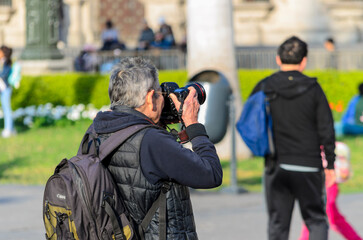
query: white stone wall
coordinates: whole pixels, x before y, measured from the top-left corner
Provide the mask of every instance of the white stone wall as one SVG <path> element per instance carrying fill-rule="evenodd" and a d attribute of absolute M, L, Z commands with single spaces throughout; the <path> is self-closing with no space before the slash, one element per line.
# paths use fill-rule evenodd
<path fill-rule="evenodd" d="M 348 45 L 363 42 L 363 1 L 319 0 L 271 0 L 267 2 L 255 2 L 240 0 L 233 0 L 234 41 L 237 46 L 276 45 L 288 36 L 295 34 L 313 43 L 320 43 L 328 36 L 334 37 L 339 45 Z M 65 19 L 67 39 L 66 43 L 71 47 L 80 47 L 86 43 L 100 45 L 98 12 L 100 0 L 63 0 L 66 6 L 65 13 Z M 158 29 L 158 20 L 160 16 L 164 16 L 166 20 L 173 28 L 176 41 L 180 42 L 185 33 L 186 23 L 186 0 L 138 0 L 145 5 L 145 17 L 154 30 Z M 13 0 L 12 8 L 0 7 L 0 44 L 6 44 L 15 48 L 20 48 L 25 46 L 26 17 L 25 0 Z M 202 8 L 198 12 L 203 13 Z"/>
<path fill-rule="evenodd" d="M 332 37 L 336 40 L 338 45 L 349 45 L 363 42 L 363 1 L 318 0 L 271 0 L 267 3 L 255 2 L 246 2 L 242 0 L 234 0 L 234 7 L 235 41 L 237 46 L 273 45 L 277 45 L 286 38 L 292 35 L 296 35 L 313 44 L 322 44 L 327 37 Z"/>
<path fill-rule="evenodd" d="M 25 29 L 26 31 L 25 22 L 26 13 L 25 8 L 25 0 L 13 0 L 11 8 L 7 7 L 0 7 L 0 45 L 4 44 L 14 48 L 22 47 L 25 46 Z"/>
<path fill-rule="evenodd" d="M 64 22 L 66 30 L 63 32 L 67 35 L 66 44 L 71 47 L 79 47 L 87 43 L 97 43 L 98 24 L 97 19 L 97 2 L 100 0 L 64 0 L 65 7 L 64 10 Z M 0 44 L 5 44 L 15 48 L 21 48 L 25 46 L 26 40 L 26 13 L 25 0 L 12 0 L 12 8 L 4 7 L 0 7 Z"/>
<path fill-rule="evenodd" d="M 348 1 L 338 3 L 330 0 L 326 5 L 327 6 L 329 18 L 331 19 L 330 23 L 330 27 L 333 35 L 336 36 L 337 42 L 346 43 L 353 43 L 358 42 L 363 43 L 363 1 L 350 2 Z"/>
<path fill-rule="evenodd" d="M 267 19 L 262 23 L 263 39 L 263 43 L 268 44 L 278 45 L 285 39 L 293 35 L 300 37 L 306 41 L 310 42 L 323 43 L 327 36 L 331 35 L 329 27 L 329 21 L 326 8 L 321 2 L 314 0 L 304 0 L 302 5 L 302 1 L 298 0 L 277 0 L 273 2 L 274 8 Z"/>
<path fill-rule="evenodd" d="M 66 44 L 70 47 L 80 47 L 86 44 L 91 44 L 100 45 L 99 37 L 98 35 L 100 31 L 98 28 L 99 25 L 97 20 L 98 16 L 98 0 L 87 0 L 89 1 L 81 0 L 64 0 L 65 8 L 65 19 L 67 30 L 67 40 Z"/>

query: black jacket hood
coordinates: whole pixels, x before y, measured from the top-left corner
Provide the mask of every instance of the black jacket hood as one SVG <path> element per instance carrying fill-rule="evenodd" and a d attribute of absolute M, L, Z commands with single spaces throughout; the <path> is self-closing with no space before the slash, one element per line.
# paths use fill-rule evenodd
<path fill-rule="evenodd" d="M 305 75 L 298 71 L 280 71 L 267 78 L 261 82 L 265 82 L 265 86 L 264 91 L 267 92 L 271 91 L 282 97 L 287 98 L 294 98 L 304 93 L 312 87 L 317 84 L 317 78 L 311 78 Z"/>
<path fill-rule="evenodd" d="M 100 134 L 111 133 L 123 129 L 132 125 L 141 124 L 154 124 L 153 121 L 146 116 L 142 113 L 138 111 L 128 107 L 124 106 L 116 106 L 111 111 L 99 112 L 96 116 L 93 122 L 96 133 Z"/>

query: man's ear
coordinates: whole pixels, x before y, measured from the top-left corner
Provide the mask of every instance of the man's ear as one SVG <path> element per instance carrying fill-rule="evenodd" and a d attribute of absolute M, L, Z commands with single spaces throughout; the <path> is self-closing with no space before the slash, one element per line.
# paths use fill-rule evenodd
<path fill-rule="evenodd" d="M 148 92 L 146 96 L 145 103 L 146 107 L 150 110 L 152 110 L 150 111 L 154 110 L 155 100 L 154 96 L 155 92 L 155 90 L 152 90 Z"/>
<path fill-rule="evenodd" d="M 282 66 L 280 65 L 282 64 L 281 59 L 279 55 L 277 55 L 276 58 L 276 62 L 278 66 Z"/>
<path fill-rule="evenodd" d="M 304 57 L 301 62 L 300 65 L 299 69 L 300 68 L 299 70 L 302 72 L 305 68 L 307 64 L 307 57 Z"/>

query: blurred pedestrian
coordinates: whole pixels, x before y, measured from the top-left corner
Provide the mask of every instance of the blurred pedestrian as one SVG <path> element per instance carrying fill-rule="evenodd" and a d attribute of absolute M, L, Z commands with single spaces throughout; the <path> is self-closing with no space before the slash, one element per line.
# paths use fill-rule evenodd
<path fill-rule="evenodd" d="M 288 239 L 292 213 L 296 199 L 299 203 L 301 214 L 310 232 L 310 239 L 324 240 L 328 239 L 328 225 L 325 210 L 324 172 L 320 155 L 320 146 L 324 145 L 327 161 L 327 167 L 326 174 L 334 177 L 335 143 L 334 124 L 331 111 L 325 95 L 316 78 L 310 78 L 302 73 L 307 63 L 308 46 L 305 42 L 294 36 L 286 40 L 279 46 L 276 61 L 280 68 L 279 71 L 259 82 L 251 94 L 262 90 L 268 95 L 272 93 L 275 97 L 270 102 L 275 150 L 275 155 L 265 155 L 265 172 L 264 179 L 265 193 L 269 218 L 268 229 L 269 240 L 283 240 Z"/>
<path fill-rule="evenodd" d="M 9 84 L 8 79 L 11 73 L 12 63 L 11 57 L 12 55 L 12 49 L 4 45 L 0 47 L 0 83 L 1 101 L 4 117 L 4 129 L 2 132 L 2 137 L 7 138 L 15 134 L 14 126 L 12 117 L 11 100 L 12 88 Z"/>
<path fill-rule="evenodd" d="M 350 224 L 346 220 L 345 218 L 340 212 L 337 205 L 337 199 L 339 192 L 339 183 L 345 182 L 350 176 L 350 151 L 349 147 L 345 144 L 341 142 L 336 142 L 336 155 L 335 168 L 337 179 L 332 179 L 327 175 L 326 179 L 327 187 L 326 185 L 327 198 L 326 209 L 327 215 L 329 220 L 330 228 L 343 236 L 346 240 L 362 240 L 362 239 Z M 302 229 L 302 231 L 299 240 L 309 240 L 309 231 L 304 223 Z M 323 164 L 326 165 L 326 161 L 324 151 L 322 151 L 322 156 Z M 329 186 L 330 182 L 334 182 L 334 183 Z"/>
<path fill-rule="evenodd" d="M 335 70 L 338 69 L 338 61 L 337 56 L 335 43 L 334 39 L 330 37 L 331 38 L 327 38 L 324 43 L 324 46 L 327 51 L 327 57 L 326 61 L 327 63 L 326 68 Z"/>
<path fill-rule="evenodd" d="M 342 132 L 343 134 L 356 135 L 363 134 L 363 83 L 361 83 L 358 88 L 359 92 L 359 94 L 353 97 L 350 101 L 348 105 L 348 107 L 342 118 L 341 126 L 342 128 Z"/>

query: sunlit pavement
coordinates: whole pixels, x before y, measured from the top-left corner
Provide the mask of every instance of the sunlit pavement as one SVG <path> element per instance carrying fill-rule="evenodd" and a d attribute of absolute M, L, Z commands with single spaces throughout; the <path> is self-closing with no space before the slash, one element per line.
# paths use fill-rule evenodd
<path fill-rule="evenodd" d="M 210 240 L 217 239 L 229 240 L 238 239 L 254 240 L 267 239 L 266 229 L 267 223 L 267 217 L 265 209 L 263 195 L 259 193 L 230 194 L 220 193 L 204 193 L 192 191 L 192 198 L 193 206 L 199 239 L 203 240 L 206 239 Z M 44 234 L 42 215 L 42 202 L 44 186 L 0 185 L 0 240 L 38 240 L 45 239 Z M 363 235 L 363 193 L 359 194 L 347 194 L 339 196 L 338 202 L 342 213 L 361 235 Z M 290 235 L 290 239 L 298 239 L 300 231 L 301 221 L 300 214 L 296 205 L 293 218 Z M 344 239 L 334 232 L 330 231 L 330 239 L 335 240 Z"/>

